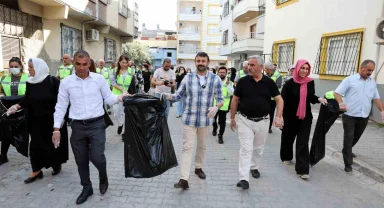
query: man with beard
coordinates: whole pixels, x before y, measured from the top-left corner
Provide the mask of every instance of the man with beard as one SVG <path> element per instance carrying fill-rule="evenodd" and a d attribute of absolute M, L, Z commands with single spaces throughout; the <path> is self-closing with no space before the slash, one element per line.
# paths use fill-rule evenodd
<path fill-rule="evenodd" d="M 171 61 L 169 58 L 165 58 L 163 62 L 163 67 L 156 70 L 153 76 L 151 83 L 154 85 L 156 85 L 155 94 L 156 97 L 161 98 L 161 94 L 167 93 L 170 94 L 172 89 L 175 85 L 176 81 L 176 76 L 174 71 L 169 69 L 171 69 Z M 165 117 L 168 119 L 170 104 L 169 100 L 167 100 L 166 103 Z"/>
<path fill-rule="evenodd" d="M 223 66 L 218 69 L 218 74 L 221 79 L 222 83 L 222 92 L 224 100 L 224 103 L 214 118 L 213 129 L 212 135 L 215 136 L 217 135 L 217 131 L 218 127 L 217 122 L 217 117 L 219 121 L 218 121 L 220 128 L 218 136 L 218 142 L 219 144 L 223 144 L 223 135 L 225 131 L 226 121 L 226 113 L 227 115 L 229 109 L 231 96 L 233 95 L 234 90 L 233 85 L 229 78 L 227 78 L 227 68 Z M 214 104 L 215 105 L 216 104 L 216 100 L 215 99 Z"/>
<path fill-rule="evenodd" d="M 372 105 L 372 100 L 380 111 L 381 113 L 382 120 L 384 120 L 384 109 L 375 81 L 370 77 L 375 69 L 375 62 L 371 60 L 366 60 L 362 62 L 359 72 L 344 79 L 337 88 L 334 93 L 334 96 L 339 105 L 340 109 L 345 112 L 342 116 L 342 120 L 344 131 L 343 151 L 342 149 L 345 166 L 345 172 L 352 172 L 353 155 L 352 151 L 352 147 L 357 144 L 367 125 Z"/>
<path fill-rule="evenodd" d="M 182 118 L 183 128 L 183 148 L 181 158 L 181 174 L 179 182 L 174 185 L 175 188 L 189 189 L 188 181 L 190 172 L 191 161 L 195 138 L 197 138 L 197 144 L 195 160 L 195 174 L 201 179 L 205 179 L 206 176 L 202 169 L 204 159 L 206 150 L 206 140 L 209 126 L 212 125 L 213 119 L 219 108 L 223 107 L 222 86 L 222 82 L 218 76 L 208 72 L 209 60 L 208 54 L 204 52 L 199 52 L 195 58 L 195 64 L 197 68 L 196 72 L 187 74 L 182 81 L 176 93 L 172 95 L 166 93 L 167 98 L 174 101 L 185 99 L 185 110 Z M 216 105 L 212 107 L 213 100 L 216 99 Z"/>

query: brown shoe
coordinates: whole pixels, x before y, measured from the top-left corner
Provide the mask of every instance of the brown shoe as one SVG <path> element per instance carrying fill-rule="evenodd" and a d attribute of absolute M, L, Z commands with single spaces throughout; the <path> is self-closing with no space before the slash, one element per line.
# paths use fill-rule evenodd
<path fill-rule="evenodd" d="M 175 189 L 176 188 L 180 188 L 185 190 L 189 188 L 188 181 L 186 180 L 180 179 L 178 183 L 174 184 Z"/>
<path fill-rule="evenodd" d="M 205 174 L 202 170 L 203 169 L 195 169 L 195 174 L 197 174 L 200 179 L 206 179 L 206 175 Z"/>

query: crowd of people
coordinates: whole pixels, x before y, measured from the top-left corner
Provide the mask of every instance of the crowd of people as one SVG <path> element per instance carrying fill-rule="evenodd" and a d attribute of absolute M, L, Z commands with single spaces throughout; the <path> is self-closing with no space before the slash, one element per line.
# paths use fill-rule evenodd
<path fill-rule="evenodd" d="M 126 55 L 121 55 L 116 63 L 111 63 L 111 67 L 106 67 L 104 60 L 93 61 L 86 51 L 80 50 L 72 56 L 65 54 L 55 76 L 49 75 L 49 68 L 43 59 L 33 58 L 28 61 L 28 74 L 19 58 L 15 57 L 9 61 L 10 74 L 2 76 L 0 80 L 0 92 L 2 96 L 25 96 L 20 102 L 8 108 L 7 115 L 11 115 L 24 109 L 27 116 L 28 130 L 31 140 L 29 150 L 32 172 L 24 183 L 31 183 L 43 177 L 42 168 L 53 168 L 52 176 L 59 174 L 63 165 L 68 159 L 68 149 L 70 144 L 74 155 L 83 189 L 75 203 L 82 204 L 94 193 L 89 175 L 89 160 L 93 163 L 99 172 L 99 190 L 102 195 L 108 190 L 108 178 L 105 151 L 106 135 L 105 131 L 106 125 L 105 117 L 112 113 L 118 125 L 117 134 L 124 134 L 124 124 L 125 120 L 123 98 L 137 94 L 146 94 L 155 96 L 165 101 L 166 105 L 165 116 L 168 120 L 170 104 L 176 103 L 176 117 L 181 118 L 183 135 L 182 150 L 180 161 L 180 180 L 174 184 L 175 188 L 187 189 L 195 140 L 197 140 L 195 159 L 195 174 L 201 179 L 207 179 L 203 169 L 209 128 L 212 126 L 212 135 L 217 137 L 218 144 L 224 144 L 224 138 L 227 116 L 230 112 L 230 127 L 234 132 L 237 128 L 240 145 L 239 158 L 239 181 L 236 186 L 245 189 L 249 189 L 249 174 L 254 178 L 260 178 L 259 169 L 268 133 L 272 133 L 272 126 L 281 129 L 280 159 L 285 165 L 290 165 L 293 158 L 293 145 L 296 139 L 296 158 L 295 169 L 299 177 L 305 180 L 309 179 L 309 143 L 312 120 L 311 104 L 320 103 L 327 106 L 327 99 L 316 95 L 314 79 L 310 78 L 311 66 L 307 60 L 298 60 L 296 64 L 290 67 L 286 76 L 279 74 L 276 64 L 265 62 L 260 56 L 252 56 L 242 64 L 243 68 L 239 70 L 223 66 L 211 68 L 208 54 L 200 51 L 195 58 L 196 73 L 181 66 L 174 69 L 170 59 L 165 59 L 161 68 L 153 71 L 149 63 L 136 66 Z M 352 147 L 357 143 L 367 124 L 372 99 L 379 109 L 384 121 L 384 109 L 375 82 L 370 76 L 375 68 L 375 62 L 367 60 L 362 62 L 359 73 L 344 79 L 334 92 L 328 93 L 333 95 L 340 110 L 345 112 L 342 117 L 344 129 L 344 144 L 343 153 L 346 173 L 352 171 Z M 11 138 L 3 139 L 1 146 L 0 165 L 8 162 L 7 153 L 11 143 Z M 69 138 L 67 124 L 71 126 L 72 132 Z"/>

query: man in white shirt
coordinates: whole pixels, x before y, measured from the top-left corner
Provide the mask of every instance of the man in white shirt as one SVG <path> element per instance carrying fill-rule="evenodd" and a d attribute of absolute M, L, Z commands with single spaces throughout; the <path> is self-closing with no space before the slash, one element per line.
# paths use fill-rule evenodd
<path fill-rule="evenodd" d="M 89 196 L 93 194 L 92 184 L 89 175 L 89 160 L 95 165 L 99 172 L 100 185 L 99 186 L 102 195 L 108 190 L 108 182 L 106 166 L 106 159 L 104 154 L 106 137 L 104 118 L 103 102 L 109 105 L 113 105 L 119 101 L 121 102 L 125 94 L 116 97 L 111 91 L 105 79 L 102 75 L 89 72 L 90 63 L 90 57 L 88 53 L 81 50 L 75 53 L 73 63 L 76 73 L 62 80 L 59 89 L 59 93 L 54 115 L 54 126 L 52 139 L 56 147 L 60 144 L 60 128 L 67 110 L 69 103 L 71 103 L 69 114 L 69 118 L 73 119 L 72 126 L 72 134 L 70 139 L 71 145 L 75 158 L 81 180 L 81 184 L 83 188 L 82 192 L 77 199 L 76 203 L 81 204 L 85 202 Z"/>
<path fill-rule="evenodd" d="M 171 61 L 169 58 L 165 58 L 163 62 L 163 67 L 156 70 L 151 81 L 153 85 L 156 85 L 155 94 L 156 97 L 160 98 L 162 93 L 167 93 L 171 94 L 171 90 L 175 85 L 176 81 L 176 77 L 175 73 L 171 68 Z M 167 98 L 165 101 L 167 105 L 167 107 L 165 111 L 165 115 L 166 119 L 168 118 L 170 103 L 170 102 Z"/>

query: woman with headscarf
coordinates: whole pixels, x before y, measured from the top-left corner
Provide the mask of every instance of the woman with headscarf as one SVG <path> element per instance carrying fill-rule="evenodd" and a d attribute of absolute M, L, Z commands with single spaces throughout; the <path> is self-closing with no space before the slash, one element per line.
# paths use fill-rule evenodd
<path fill-rule="evenodd" d="M 61 169 L 61 164 L 66 162 L 68 159 L 68 135 L 66 122 L 63 122 L 62 127 L 60 131 L 61 135 L 60 143 L 53 144 L 52 137 L 53 134 L 52 129 L 54 122 L 53 114 L 54 115 L 60 81 L 56 78 L 49 75 L 49 69 L 47 65 L 42 59 L 36 58 L 29 59 L 28 66 L 30 76 L 27 82 L 25 97 L 22 102 L 11 107 L 8 111 L 9 114 L 12 114 L 18 110 L 23 108 L 26 110 L 28 131 L 31 139 L 30 146 L 30 157 L 33 173 L 23 182 L 27 183 L 31 183 L 38 179 L 43 179 L 43 173 L 41 169 L 52 167 L 53 170 L 52 175 L 56 175 L 60 173 Z"/>
<path fill-rule="evenodd" d="M 308 144 L 313 116 L 312 116 L 310 103 L 314 104 L 319 103 L 326 104 L 326 99 L 315 96 L 315 84 L 312 78 L 309 77 L 311 67 L 307 60 L 299 60 L 296 65 L 292 75 L 294 77 L 288 80 L 283 87 L 281 94 L 284 100 L 284 111 L 283 109 L 284 126 L 281 137 L 281 142 L 280 157 L 284 164 L 289 165 L 293 157 L 293 144 L 296 137 L 296 163 L 295 168 L 298 176 L 305 180 L 309 179 L 309 165 L 310 163 L 309 148 Z"/>

